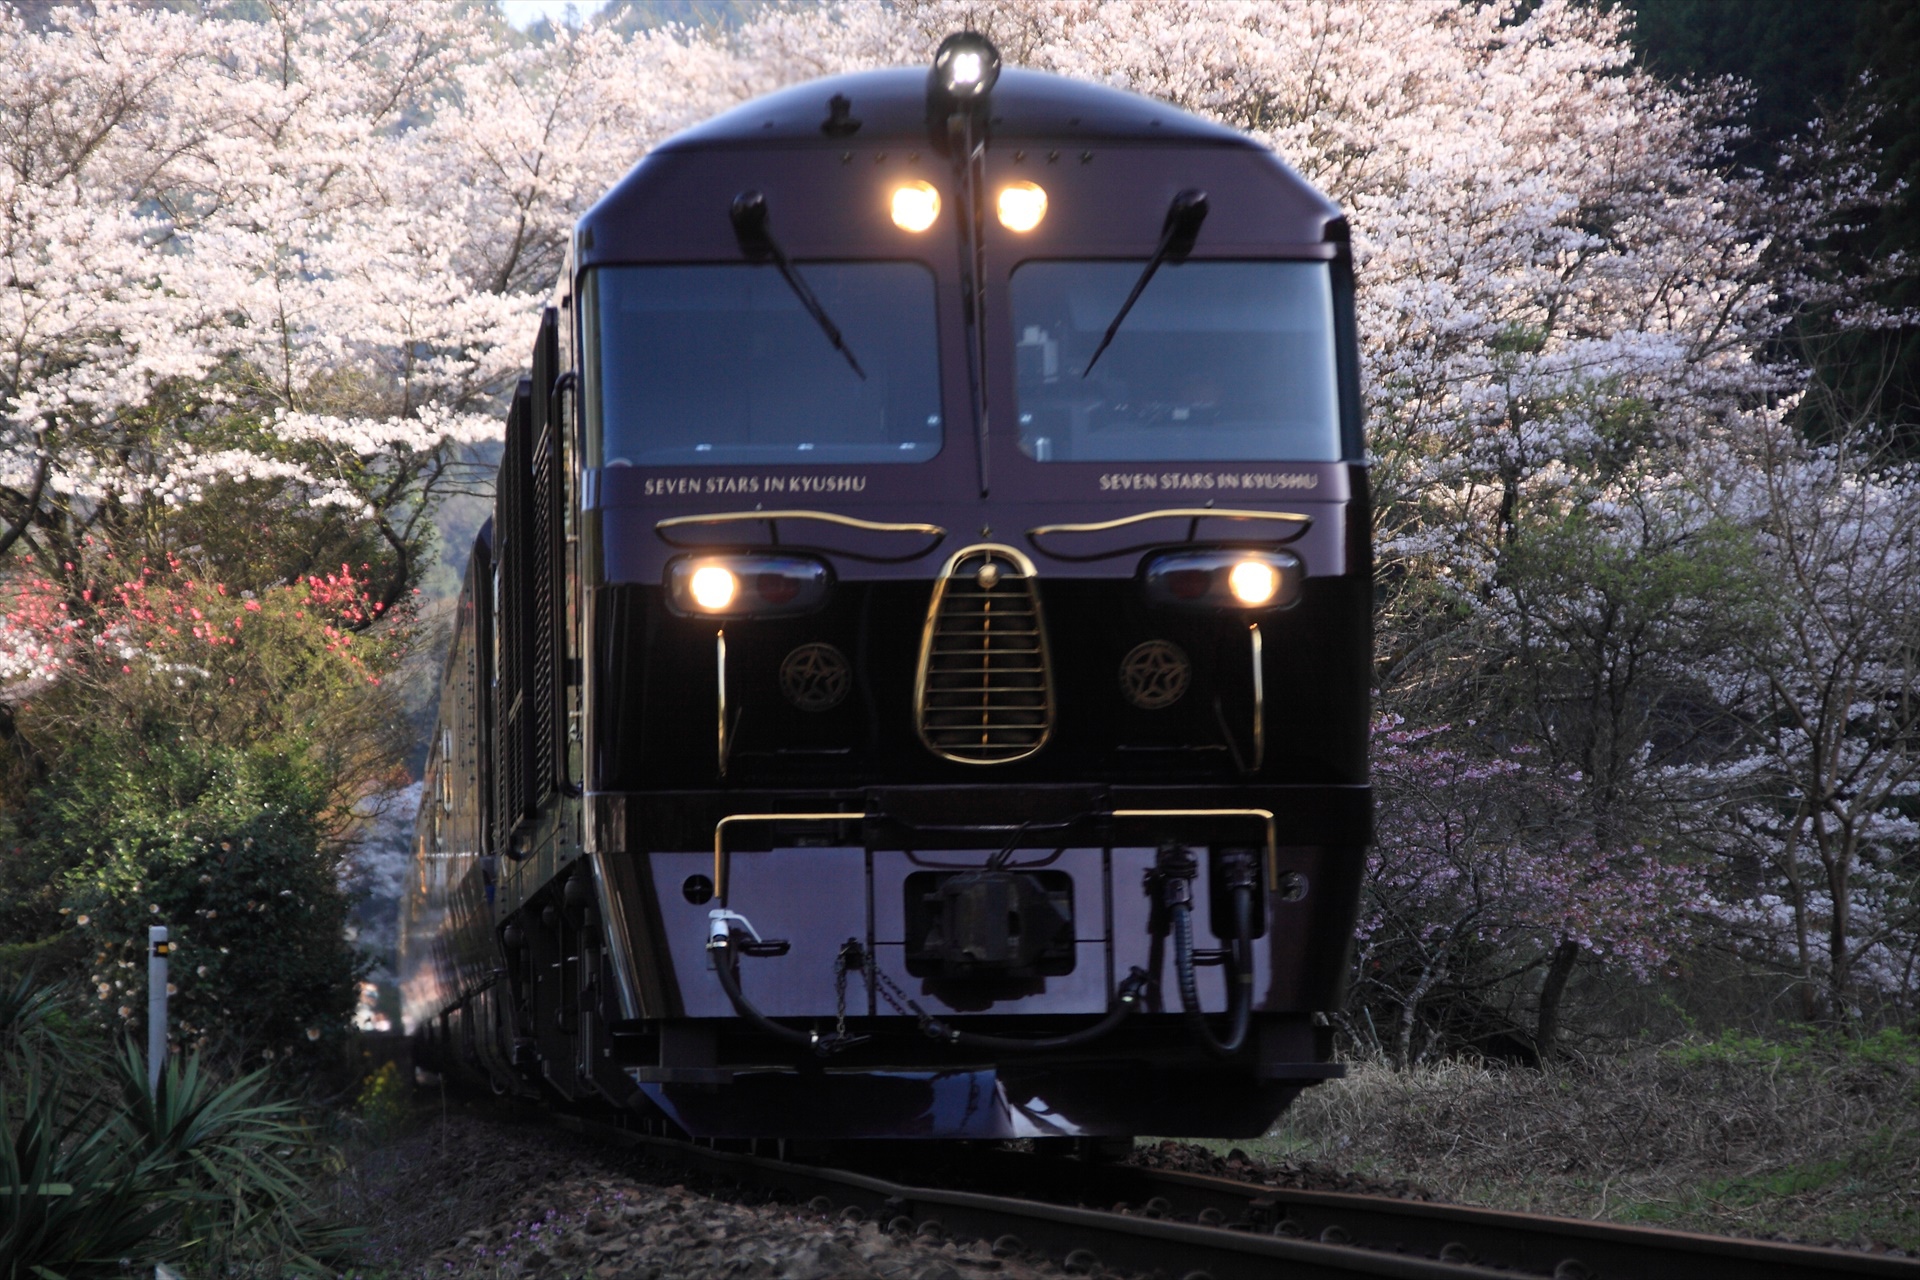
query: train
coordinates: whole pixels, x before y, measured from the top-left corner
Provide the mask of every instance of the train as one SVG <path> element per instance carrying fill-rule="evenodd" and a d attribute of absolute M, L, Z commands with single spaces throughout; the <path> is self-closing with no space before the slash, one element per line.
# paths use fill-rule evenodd
<path fill-rule="evenodd" d="M 958 32 L 923 66 L 831 76 L 750 101 L 655 146 L 579 219 L 506 420 L 493 516 L 471 546 L 440 689 L 399 945 L 403 1016 L 421 1067 L 562 1107 L 616 1109 L 627 1123 L 693 1139 L 1068 1139 L 1096 1145 L 1138 1136 L 1261 1134 L 1305 1087 L 1338 1076 L 1327 1015 L 1341 1003 L 1370 828 L 1371 529 L 1348 224 L 1339 209 L 1259 141 L 1145 96 L 1007 65 L 985 35 Z"/>

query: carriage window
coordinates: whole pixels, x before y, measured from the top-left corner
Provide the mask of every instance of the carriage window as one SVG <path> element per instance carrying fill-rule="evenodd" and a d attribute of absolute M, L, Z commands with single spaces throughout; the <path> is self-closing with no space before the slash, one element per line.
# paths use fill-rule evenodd
<path fill-rule="evenodd" d="M 604 267 L 589 271 L 583 292 L 586 420 L 590 462 L 600 466 L 919 462 L 935 456 L 942 440 L 933 276 L 919 263 L 798 263 L 798 267 L 860 365 L 858 374 L 771 265 Z"/>
<path fill-rule="evenodd" d="M 1037 461 L 1336 461 L 1341 454 L 1331 274 L 1327 263 L 1192 261 L 1162 266 L 1145 289 L 1089 375 L 1086 364 L 1141 273 L 1145 262 L 1037 262 L 1018 267 L 1012 279 L 1020 448 Z"/>

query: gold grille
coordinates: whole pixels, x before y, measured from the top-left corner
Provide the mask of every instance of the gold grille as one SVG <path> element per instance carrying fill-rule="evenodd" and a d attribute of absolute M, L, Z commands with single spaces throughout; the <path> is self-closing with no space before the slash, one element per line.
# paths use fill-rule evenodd
<path fill-rule="evenodd" d="M 916 680 L 916 725 L 924 744 L 938 755 L 963 764 L 998 764 L 1022 759 L 1038 751 L 1048 739 L 1053 723 L 1051 680 L 1044 626 L 1034 583 L 1035 567 L 1021 551 L 995 543 L 964 548 L 949 560 L 935 586 L 924 631 Z"/>

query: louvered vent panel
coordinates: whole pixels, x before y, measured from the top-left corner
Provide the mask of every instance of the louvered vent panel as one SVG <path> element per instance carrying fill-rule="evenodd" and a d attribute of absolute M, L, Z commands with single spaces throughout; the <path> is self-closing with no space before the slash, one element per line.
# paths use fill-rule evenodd
<path fill-rule="evenodd" d="M 510 413 L 498 483 L 495 531 L 499 557 L 499 591 L 495 602 L 499 639 L 499 667 L 496 673 L 496 776 L 500 805 L 495 817 L 498 846 L 507 849 L 515 826 L 531 810 L 528 685 L 529 629 L 528 579 L 532 521 L 527 492 L 528 486 L 531 383 L 521 380 Z"/>
<path fill-rule="evenodd" d="M 1044 625 L 1029 560 L 1007 547 L 974 547 L 955 555 L 937 584 L 923 638 L 916 692 L 918 727 L 923 742 L 937 754 L 962 763 L 991 764 L 1019 760 L 1039 750 L 1049 736 L 1053 720 L 1053 701 Z"/>
<path fill-rule="evenodd" d="M 558 716 L 556 681 L 558 661 L 555 642 L 557 626 L 556 594 L 553 552 L 558 535 L 557 464 L 554 433 L 549 429 L 543 436 L 534 461 L 532 492 L 534 540 L 528 560 L 534 601 L 531 684 L 533 751 L 533 802 L 542 804 L 552 793 L 557 774 Z"/>

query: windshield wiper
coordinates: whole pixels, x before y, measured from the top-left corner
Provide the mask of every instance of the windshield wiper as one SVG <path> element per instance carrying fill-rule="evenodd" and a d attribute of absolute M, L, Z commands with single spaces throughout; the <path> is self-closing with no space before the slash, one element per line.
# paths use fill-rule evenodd
<path fill-rule="evenodd" d="M 1159 243 L 1141 275 L 1110 324 L 1097 348 L 1089 359 L 1082 375 L 1084 379 L 1111 342 L 1140 295 L 1165 261 L 1183 261 L 1193 248 L 1200 227 L 1208 212 L 1207 194 L 1197 189 L 1186 189 L 1176 195 L 1169 206 Z"/>
<path fill-rule="evenodd" d="M 803 307 L 820 328 L 836 350 L 840 351 L 856 374 L 865 382 L 867 377 L 839 330 L 772 236 L 769 227 L 769 210 L 764 195 L 757 191 L 747 191 L 734 198 L 730 212 L 731 221 L 744 253 L 753 261 L 771 260 Z"/>

